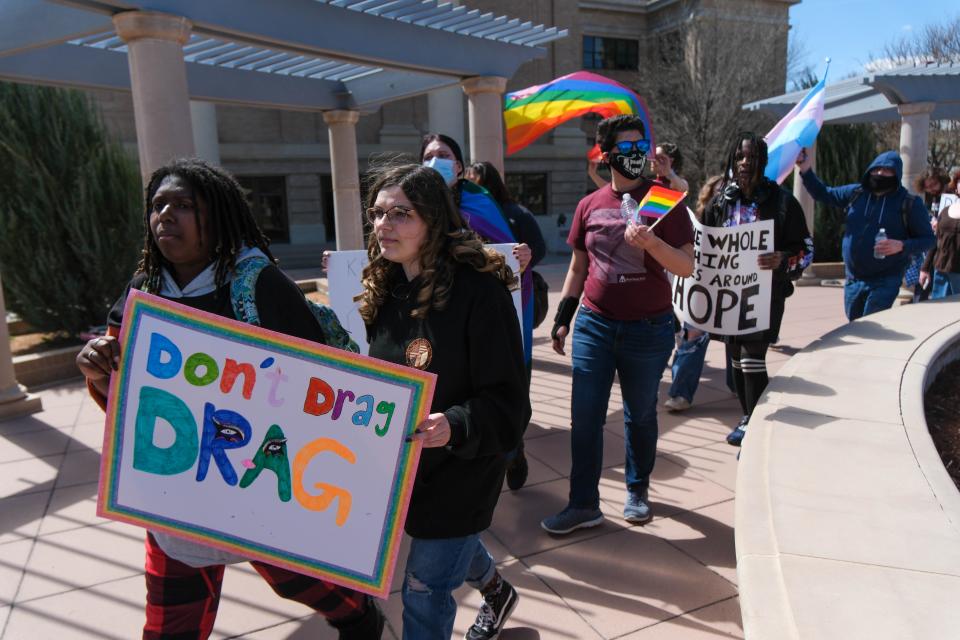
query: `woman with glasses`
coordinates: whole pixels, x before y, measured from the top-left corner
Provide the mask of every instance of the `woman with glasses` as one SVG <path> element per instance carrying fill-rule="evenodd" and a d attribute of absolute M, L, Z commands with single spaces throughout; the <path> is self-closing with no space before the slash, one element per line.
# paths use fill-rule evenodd
<path fill-rule="evenodd" d="M 448 186 L 452 191 L 455 205 L 460 211 L 468 227 L 477 233 L 485 242 L 495 244 L 520 242 L 513 250 L 521 265 L 520 279 L 523 316 L 522 330 L 525 362 L 530 365 L 532 361 L 533 305 L 533 284 L 532 273 L 525 269 L 524 263 L 529 261 L 531 248 L 514 234 L 502 209 L 487 190 L 464 178 L 465 166 L 461 149 L 457 142 L 445 134 L 429 133 L 422 138 L 420 153 L 420 160 L 422 164 L 439 172 Z"/>
<path fill-rule="evenodd" d="M 468 229 L 440 172 L 416 164 L 387 169 L 375 176 L 369 194 L 367 216 L 372 226 L 368 244 L 369 265 L 363 271 L 359 313 L 366 323 L 371 356 L 438 374 L 431 412 L 409 438 L 423 446 L 405 526 L 412 539 L 402 591 L 404 639 L 448 639 L 451 635 L 457 606 L 451 592 L 466 582 L 481 591 L 483 601 L 476 621 L 465 636 L 471 640 L 495 638 L 516 605 L 517 591 L 501 577 L 478 535 L 490 526 L 505 474 L 507 452 L 515 448 L 530 413 L 519 325 L 509 290 L 517 281 L 501 255 L 485 249 L 478 234 Z"/>
<path fill-rule="evenodd" d="M 672 210 L 651 229 L 643 219 L 639 224 L 624 219 L 620 212 L 621 197 L 628 193 L 639 203 L 654 184 L 641 175 L 650 149 L 642 121 L 636 116 L 619 115 L 599 122 L 596 138 L 605 162 L 611 166 L 612 182 L 579 201 L 568 238 L 573 251 L 552 333 L 554 351 L 563 356 L 572 317 L 577 316 L 573 331 L 573 368 L 570 495 L 566 508 L 540 522 L 544 530 L 557 536 L 601 524 L 604 519 L 599 507 L 599 482 L 603 465 L 603 431 L 614 374 L 618 375 L 623 399 L 626 448 L 626 499 L 622 516 L 629 523 L 644 524 L 653 517 L 647 500 L 650 476 L 654 466 L 658 435 L 657 412 L 658 386 L 674 344 L 671 286 L 666 270 L 685 278 L 693 271 L 693 228 L 684 210 Z"/>

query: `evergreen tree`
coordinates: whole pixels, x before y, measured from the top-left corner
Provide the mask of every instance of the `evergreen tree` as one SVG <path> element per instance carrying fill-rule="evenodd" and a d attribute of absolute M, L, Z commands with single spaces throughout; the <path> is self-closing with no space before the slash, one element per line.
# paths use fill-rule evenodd
<path fill-rule="evenodd" d="M 143 235 L 141 184 L 137 165 L 107 131 L 97 110 L 83 92 L 0 82 L 0 263 L 7 306 L 38 330 L 74 335 L 103 322 L 107 311 L 133 273 Z"/>

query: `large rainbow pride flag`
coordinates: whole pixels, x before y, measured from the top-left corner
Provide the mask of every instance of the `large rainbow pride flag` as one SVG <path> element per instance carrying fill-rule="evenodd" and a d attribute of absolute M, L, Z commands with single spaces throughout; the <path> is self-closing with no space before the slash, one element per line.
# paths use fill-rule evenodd
<path fill-rule="evenodd" d="M 563 76 L 545 84 L 530 87 L 506 94 L 504 115 L 507 143 L 507 153 L 512 154 L 527 146 L 544 133 L 571 119 L 590 113 L 596 113 L 605 118 L 622 114 L 634 114 L 640 117 L 646 129 L 647 138 L 653 143 L 653 132 L 647 108 L 641 97 L 629 88 L 608 78 L 588 72 L 582 71 Z"/>

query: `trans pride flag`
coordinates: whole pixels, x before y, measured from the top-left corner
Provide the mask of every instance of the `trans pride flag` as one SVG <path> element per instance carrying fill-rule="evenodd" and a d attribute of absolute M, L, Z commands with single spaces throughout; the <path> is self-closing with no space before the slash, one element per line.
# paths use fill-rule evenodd
<path fill-rule="evenodd" d="M 634 217 L 634 223 L 639 223 L 640 217 L 660 218 L 664 216 L 686 197 L 686 193 L 672 190 L 657 185 L 653 185 L 638 205 L 638 209 Z"/>
<path fill-rule="evenodd" d="M 823 77 L 791 111 L 779 121 L 765 137 L 768 147 L 768 160 L 764 176 L 778 183 L 782 183 L 793 169 L 795 161 L 801 149 L 812 145 L 816 139 L 823 122 L 824 114 L 825 83 L 829 66 Z"/>
<path fill-rule="evenodd" d="M 653 143 L 653 132 L 646 105 L 638 94 L 621 84 L 605 77 L 582 71 L 563 76 L 545 84 L 530 87 L 506 94 L 504 115 L 507 143 L 507 153 L 512 154 L 526 147 L 541 135 L 567 121 L 589 113 L 596 113 L 605 118 L 622 114 L 634 114 L 640 117 L 646 129 L 647 138 Z"/>

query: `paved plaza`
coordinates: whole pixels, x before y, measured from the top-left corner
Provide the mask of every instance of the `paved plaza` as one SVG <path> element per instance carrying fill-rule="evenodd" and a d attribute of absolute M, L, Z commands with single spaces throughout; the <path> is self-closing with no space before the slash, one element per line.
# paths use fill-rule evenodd
<path fill-rule="evenodd" d="M 533 419 L 525 437 L 530 474 L 527 486 L 518 492 L 503 491 L 493 525 L 483 537 L 507 578 L 518 588 L 522 600 L 501 637 L 507 639 L 555 638 L 562 640 L 626 638 L 644 640 L 742 637 L 734 549 L 734 492 L 737 466 L 736 451 L 722 441 L 740 414 L 735 398 L 724 387 L 722 343 L 711 343 L 702 382 L 692 409 L 677 415 L 661 409 L 659 454 L 650 495 L 656 519 L 645 527 L 631 527 L 619 517 L 623 501 L 623 412 L 615 384 L 608 413 L 601 495 L 606 522 L 600 527 L 555 538 L 540 530 L 539 520 L 564 506 L 568 489 L 569 449 L 570 359 L 551 352 L 548 320 L 534 334 Z M 77 381 L 42 390 L 44 412 L 0 423 L 0 640 L 24 640 L 138 637 L 144 614 L 143 533 L 139 528 L 96 518 L 95 504 L 103 415 Z M 280 600 L 250 567 L 243 565 L 228 568 L 214 637 L 265 640 L 335 639 L 335 633 L 301 605 Z M 809 341 L 844 323 L 840 288 L 803 287 L 789 300 L 780 342 L 767 356 L 772 374 Z M 475 616 L 480 597 L 466 587 L 457 593 L 461 605 L 454 635 L 460 638 Z M 401 610 L 399 592 L 402 570 L 397 570 L 391 598 L 384 605 L 390 623 L 384 638 L 399 637 Z M 558 263 L 539 268 L 551 286 L 551 310 L 556 308 L 566 265 Z M 670 378 L 668 371 L 661 386 L 661 406 Z"/>

